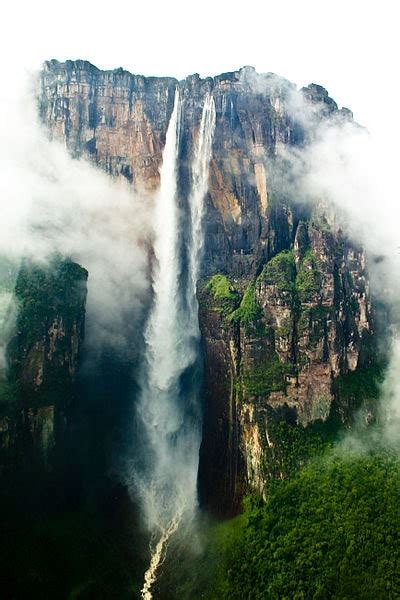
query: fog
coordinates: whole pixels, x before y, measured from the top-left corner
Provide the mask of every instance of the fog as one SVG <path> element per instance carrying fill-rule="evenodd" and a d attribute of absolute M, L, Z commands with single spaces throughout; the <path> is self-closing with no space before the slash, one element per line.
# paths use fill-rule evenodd
<path fill-rule="evenodd" d="M 151 236 L 150 219 L 151 200 L 134 194 L 123 180 L 114 180 L 84 160 L 72 160 L 62 142 L 50 141 L 44 128 L 38 121 L 35 84 L 37 75 L 21 72 L 17 83 L 0 101 L 2 120 L 2 138 L 0 146 L 0 190 L 2 217 L 0 224 L 0 256 L 18 264 L 24 257 L 45 262 L 56 253 L 76 261 L 89 271 L 87 317 L 89 326 L 88 331 L 93 338 L 87 341 L 95 346 L 106 340 L 109 345 L 117 347 L 124 343 L 124 323 L 128 314 L 132 320 L 140 317 L 149 286 L 146 246 Z"/>
<path fill-rule="evenodd" d="M 291 166 L 291 195 L 311 204 L 323 202 L 327 209 L 327 218 L 334 230 L 340 228 L 352 242 L 365 248 L 367 256 L 367 276 L 374 306 L 379 302 L 387 308 L 390 315 L 390 339 L 379 340 L 385 347 L 389 362 L 381 392 L 379 418 L 385 425 L 386 440 L 391 443 L 400 441 L 400 430 L 398 426 L 400 407 L 400 387 L 397 379 L 400 368 L 399 332 L 400 322 L 400 202 L 396 158 L 391 149 L 381 145 L 381 140 L 355 122 L 335 117 L 322 121 L 317 118 L 317 112 L 307 107 L 298 92 L 293 91 L 288 105 L 295 107 L 293 118 L 300 118 L 309 142 L 299 150 L 280 149 Z M 386 314 L 378 317 L 387 318 Z"/>

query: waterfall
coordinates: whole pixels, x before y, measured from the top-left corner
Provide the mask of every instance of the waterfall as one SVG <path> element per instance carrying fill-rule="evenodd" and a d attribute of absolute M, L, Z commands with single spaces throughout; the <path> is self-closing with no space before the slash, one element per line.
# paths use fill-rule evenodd
<path fill-rule="evenodd" d="M 160 186 L 155 205 L 155 241 L 154 245 L 155 263 L 153 279 L 154 300 L 145 333 L 145 355 L 139 413 L 146 438 L 146 451 L 145 466 L 137 482 L 148 527 L 152 534 L 151 545 L 151 562 L 145 575 L 141 598 L 148 600 L 152 598 L 151 587 L 156 579 L 157 571 L 164 559 L 169 539 L 176 531 L 183 518 L 190 518 L 196 509 L 198 456 L 200 441 L 200 422 L 197 396 L 182 389 L 181 377 L 196 360 L 199 332 L 196 290 L 203 243 L 202 223 L 204 210 L 204 197 L 207 191 L 208 172 L 215 121 L 214 101 L 208 93 L 205 99 L 198 138 L 194 148 L 192 167 L 192 189 L 188 200 L 190 231 L 187 253 L 188 258 L 187 289 L 180 289 L 181 257 L 180 213 L 178 207 L 178 169 L 181 114 L 182 108 L 178 90 L 176 90 L 173 110 L 167 133 L 160 176 Z M 193 416 L 193 406 L 197 404 L 197 418 Z"/>
<path fill-rule="evenodd" d="M 203 218 L 205 210 L 204 200 L 208 187 L 209 162 L 211 157 L 212 143 L 215 126 L 216 117 L 214 100 L 211 94 L 206 94 L 200 127 L 198 143 L 194 156 L 192 168 L 193 175 L 192 190 L 189 200 L 191 227 L 191 242 L 189 250 L 189 282 L 187 292 L 187 299 L 192 327 L 196 328 L 195 335 L 199 336 L 197 312 L 198 308 L 196 294 L 196 287 L 199 276 L 199 270 L 201 262 L 204 238 L 203 229 Z"/>

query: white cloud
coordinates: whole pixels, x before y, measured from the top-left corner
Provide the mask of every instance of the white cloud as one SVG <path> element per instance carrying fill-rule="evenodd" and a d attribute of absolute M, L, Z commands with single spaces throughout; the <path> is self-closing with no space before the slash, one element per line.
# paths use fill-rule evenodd
<path fill-rule="evenodd" d="M 297 173 L 297 189 L 302 197 L 314 201 L 319 199 L 333 204 L 335 208 L 335 226 L 340 227 L 354 241 L 366 248 L 368 276 L 374 299 L 383 301 L 390 309 L 392 338 L 383 340 L 390 361 L 381 395 L 381 416 L 387 419 L 386 433 L 391 442 L 399 442 L 400 396 L 400 386 L 398 382 L 400 367 L 400 196 L 398 180 L 397 156 L 390 149 L 377 143 L 376 139 L 365 130 L 351 123 L 340 124 L 336 123 L 321 123 L 312 143 L 302 150 L 289 155 L 293 162 Z"/>
<path fill-rule="evenodd" d="M 18 81 L 18 95 L 13 88 L 9 90 L 10 97 L 0 99 L 0 112 L 3 124 L 0 148 L 0 197 L 2 217 L 0 221 L 0 254 L 15 260 L 30 256 L 38 260 L 46 260 L 54 251 L 70 257 L 89 270 L 88 317 L 96 322 L 96 340 L 101 335 L 110 342 L 120 343 L 127 314 L 133 319 L 139 316 L 143 301 L 148 290 L 146 241 L 151 232 L 148 224 L 149 200 L 138 197 L 123 181 L 114 181 L 107 175 L 84 161 L 73 160 L 61 143 L 48 141 L 45 131 L 38 122 L 34 93 L 25 80 Z"/>

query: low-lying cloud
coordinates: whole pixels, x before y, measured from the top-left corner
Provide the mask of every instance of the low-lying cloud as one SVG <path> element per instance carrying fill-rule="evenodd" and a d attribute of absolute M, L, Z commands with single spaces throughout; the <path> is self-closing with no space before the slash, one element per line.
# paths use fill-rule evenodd
<path fill-rule="evenodd" d="M 45 261 L 55 253 L 69 257 L 89 270 L 88 291 L 88 320 L 97 325 L 88 330 L 96 337 L 91 341 L 96 344 L 104 340 L 107 344 L 117 346 L 123 343 L 124 321 L 129 313 L 131 319 L 139 317 L 149 288 L 146 245 L 150 236 L 148 199 L 136 196 L 126 182 L 114 180 L 84 160 L 75 160 L 70 157 L 62 142 L 49 140 L 45 130 L 38 120 L 35 90 L 35 77 L 25 74 L 20 70 L 20 76 L 7 95 L 0 98 L 0 110 L 3 124 L 0 148 L 0 193 L 2 213 L 0 224 L 0 255 L 17 263 L 24 258 L 32 258 L 36 261 Z"/>
<path fill-rule="evenodd" d="M 333 211 L 329 211 L 335 228 L 340 228 L 355 244 L 364 246 L 368 259 L 367 268 L 372 296 L 390 308 L 392 339 L 384 341 L 390 358 L 381 394 L 382 416 L 387 422 L 386 433 L 391 441 L 399 437 L 398 427 L 395 423 L 400 411 L 400 387 L 395 374 L 400 372 L 400 347 L 399 343 L 400 311 L 400 202 L 396 158 L 365 129 L 350 121 L 334 118 L 317 122 L 305 109 L 303 125 L 311 142 L 298 151 L 283 151 L 283 156 L 289 160 L 296 185 L 293 193 L 302 201 L 316 202 L 321 201 L 333 207 Z"/>

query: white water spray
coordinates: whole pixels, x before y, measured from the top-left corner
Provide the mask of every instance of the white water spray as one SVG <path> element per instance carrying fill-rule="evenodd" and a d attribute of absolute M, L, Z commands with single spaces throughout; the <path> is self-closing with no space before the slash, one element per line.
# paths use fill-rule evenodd
<path fill-rule="evenodd" d="M 154 302 L 145 333 L 146 357 L 139 410 L 146 437 L 147 465 L 138 483 L 148 526 L 153 533 L 150 547 L 152 559 L 144 577 L 142 599 L 148 600 L 152 598 L 151 588 L 156 579 L 158 569 L 164 561 L 169 540 L 178 528 L 183 518 L 190 518 L 196 507 L 196 489 L 200 432 L 199 422 L 194 425 L 188 407 L 193 399 L 184 397 L 181 388 L 181 375 L 196 361 L 196 343 L 199 338 L 196 291 L 203 241 L 202 223 L 204 211 L 204 197 L 207 191 L 209 165 L 215 121 L 215 108 L 211 95 L 206 96 L 193 162 L 193 179 L 192 192 L 189 199 L 190 221 L 189 273 L 186 294 L 186 310 L 179 287 L 179 279 L 181 274 L 180 257 L 179 213 L 177 205 L 177 187 L 181 110 L 181 103 L 177 89 L 164 149 L 160 188 L 155 207 L 155 227 L 156 237 L 154 247 L 156 262 L 153 280 Z"/>

